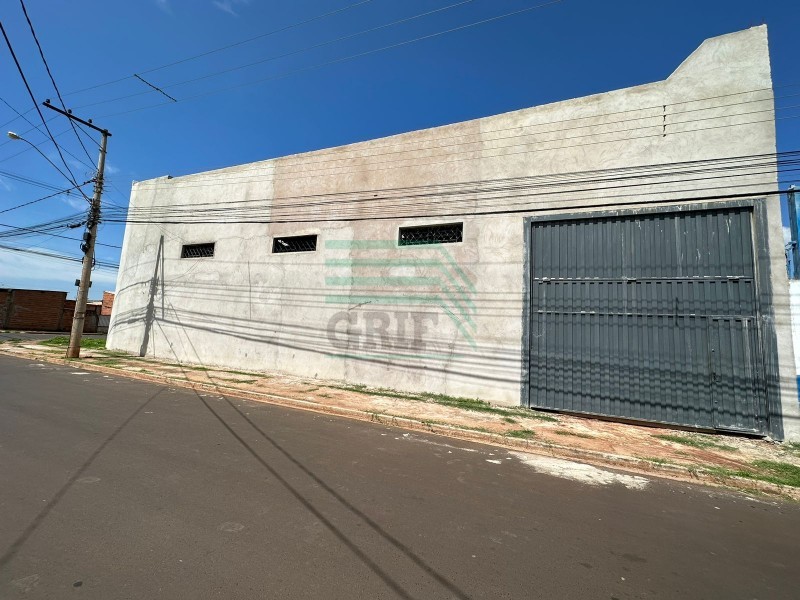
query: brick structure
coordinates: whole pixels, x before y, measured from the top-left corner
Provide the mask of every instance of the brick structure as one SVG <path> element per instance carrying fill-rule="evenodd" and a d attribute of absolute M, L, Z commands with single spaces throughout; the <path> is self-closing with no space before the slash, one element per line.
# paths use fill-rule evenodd
<path fill-rule="evenodd" d="M 67 292 L 39 290 L 9 289 L 0 289 L 0 327 L 9 330 L 50 331 L 70 331 L 75 302 L 67 299 Z M 84 328 L 84 333 L 93 333 L 97 331 L 97 325 L 100 307 L 87 307 L 87 316 Z"/>
<path fill-rule="evenodd" d="M 99 316 L 101 311 L 101 304 L 87 304 L 83 332 L 86 333 L 97 333 Z M 74 315 L 76 300 L 65 300 L 63 307 L 61 319 L 58 330 L 67 332 L 71 331 L 73 315 Z"/>
<path fill-rule="evenodd" d="M 110 316 L 112 313 L 113 305 L 115 296 L 114 292 L 105 291 L 103 292 L 102 305 L 100 315 L 105 316 Z"/>

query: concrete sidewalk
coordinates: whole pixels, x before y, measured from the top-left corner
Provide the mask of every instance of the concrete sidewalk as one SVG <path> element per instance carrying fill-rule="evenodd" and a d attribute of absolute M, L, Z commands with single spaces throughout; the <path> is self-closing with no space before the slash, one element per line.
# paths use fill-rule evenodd
<path fill-rule="evenodd" d="M 767 440 L 707 434 L 610 422 L 592 418 L 494 406 L 477 400 L 425 394 L 414 394 L 347 384 L 304 379 L 284 374 L 234 370 L 169 362 L 104 350 L 83 349 L 79 367 L 201 390 L 217 395 L 238 396 L 286 406 L 423 430 L 447 436 L 623 469 L 644 474 L 731 487 L 753 493 L 765 493 L 800 500 L 800 444 L 776 444 Z M 13 340 L 0 343 L 0 352 L 36 360 L 64 363 L 64 346 Z"/>

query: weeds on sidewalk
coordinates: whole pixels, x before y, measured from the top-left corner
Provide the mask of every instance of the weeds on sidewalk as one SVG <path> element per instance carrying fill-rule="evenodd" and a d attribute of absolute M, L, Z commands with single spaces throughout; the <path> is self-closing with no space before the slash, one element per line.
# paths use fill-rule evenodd
<path fill-rule="evenodd" d="M 713 441 L 694 437 L 690 437 L 668 434 L 660 434 L 652 436 L 658 439 L 701 449 L 713 449 L 733 452 L 738 451 L 738 448 L 728 445 L 720 444 Z"/>
<path fill-rule="evenodd" d="M 406 393 L 384 388 L 371 388 L 365 385 L 356 384 L 352 385 L 328 385 L 327 387 L 340 390 L 370 395 L 407 400 L 426 402 L 477 412 L 483 412 L 503 416 L 505 421 L 511 423 L 515 422 L 512 417 L 525 417 L 545 421 L 558 422 L 557 418 L 539 413 L 525 408 L 505 408 L 494 406 L 485 401 L 473 398 L 457 397 L 432 393 Z"/>
<path fill-rule="evenodd" d="M 527 429 L 519 429 L 515 430 L 511 430 L 504 433 L 505 436 L 520 439 L 529 439 L 535 437 L 535 432 L 531 430 Z"/>
<path fill-rule="evenodd" d="M 105 349 L 106 342 L 105 338 L 92 338 L 82 337 L 80 347 L 87 349 Z M 40 345 L 62 347 L 68 347 L 70 339 L 68 336 L 56 336 L 56 337 L 38 342 Z"/>
<path fill-rule="evenodd" d="M 576 437 L 586 439 L 596 439 L 596 437 L 589 434 L 571 431 L 572 430 L 560 429 L 556 429 L 551 432 L 557 435 L 566 436 Z"/>
<path fill-rule="evenodd" d="M 752 463 L 757 470 L 733 470 L 720 467 L 706 467 L 708 473 L 722 477 L 737 477 L 763 481 L 776 484 L 794 487 L 800 487 L 800 467 L 787 463 L 765 460 L 759 460 Z"/>

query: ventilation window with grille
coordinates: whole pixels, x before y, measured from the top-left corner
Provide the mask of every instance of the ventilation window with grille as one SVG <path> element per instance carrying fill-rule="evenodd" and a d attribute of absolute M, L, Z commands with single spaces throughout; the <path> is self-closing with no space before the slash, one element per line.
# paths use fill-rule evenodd
<path fill-rule="evenodd" d="M 272 251 L 274 253 L 303 252 L 311 252 L 316 250 L 317 235 L 308 235 L 281 237 L 274 237 Z"/>
<path fill-rule="evenodd" d="M 453 243 L 462 242 L 463 228 L 463 223 L 432 225 L 412 227 L 400 227 L 398 245 L 402 246 L 432 244 Z"/>
<path fill-rule="evenodd" d="M 196 258 L 213 257 L 214 255 L 215 243 L 205 243 L 201 244 L 191 244 L 182 246 L 181 258 Z"/>

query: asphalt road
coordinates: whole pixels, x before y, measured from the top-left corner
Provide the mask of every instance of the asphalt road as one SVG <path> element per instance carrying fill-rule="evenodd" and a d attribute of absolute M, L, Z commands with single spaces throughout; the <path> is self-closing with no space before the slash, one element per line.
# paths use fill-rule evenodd
<path fill-rule="evenodd" d="M 0 598 L 194 599 L 228 598 L 477 598 L 609 599 L 646 598 L 798 598 L 799 506 L 705 488 L 656 480 L 594 485 L 541 473 L 521 456 L 496 448 L 306 412 L 146 383 L 0 355 Z"/>

